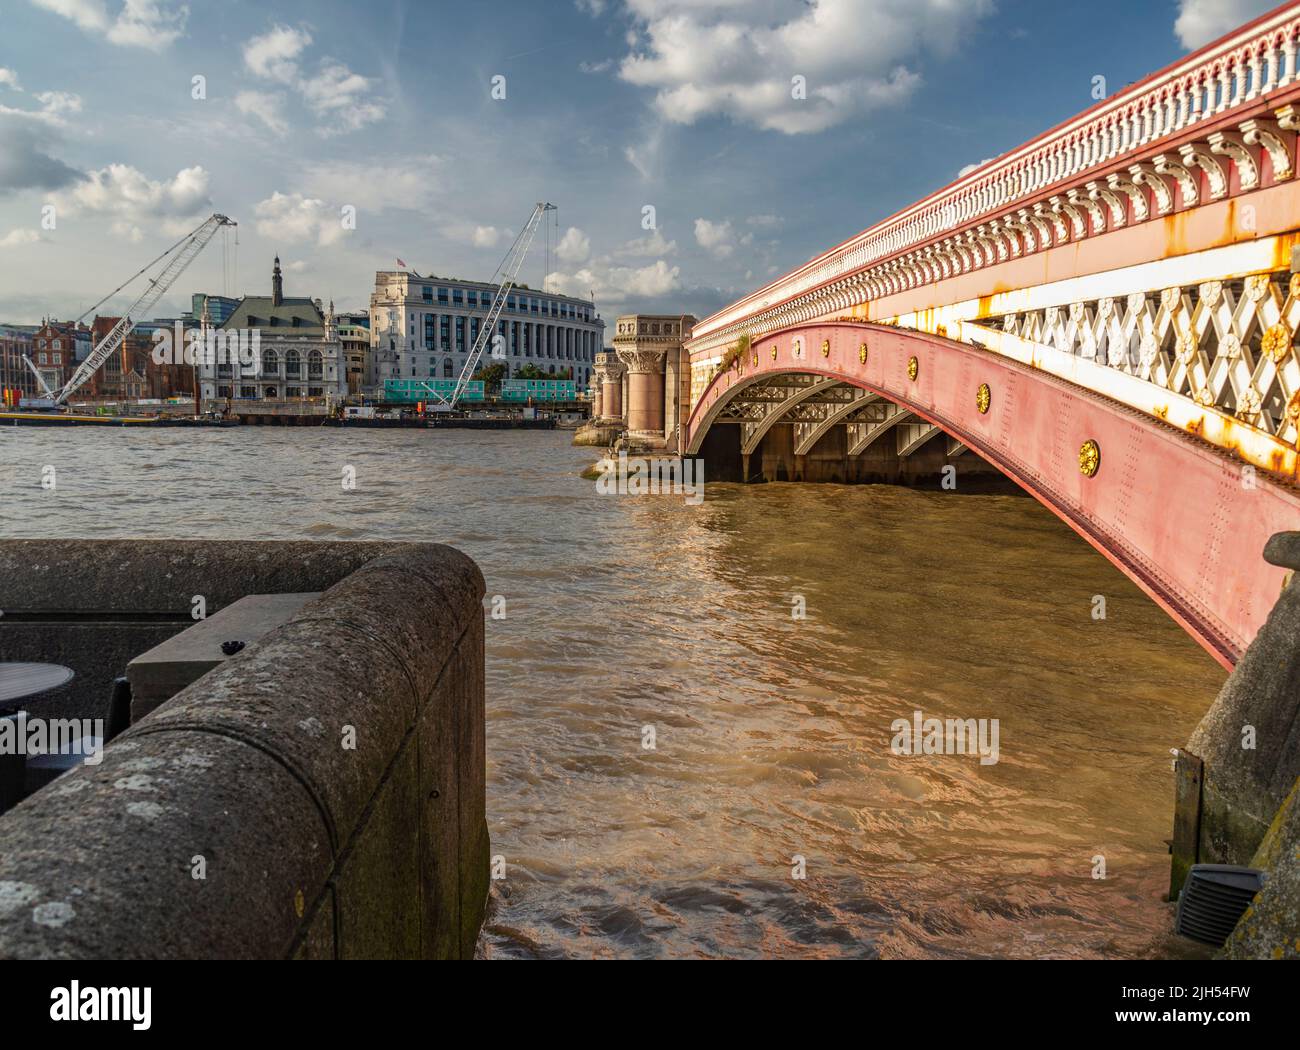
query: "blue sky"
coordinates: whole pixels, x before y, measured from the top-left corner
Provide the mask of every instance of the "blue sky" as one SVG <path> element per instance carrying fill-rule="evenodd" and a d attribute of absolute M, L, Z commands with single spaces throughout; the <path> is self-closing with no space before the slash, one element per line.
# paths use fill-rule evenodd
<path fill-rule="evenodd" d="M 0 0 L 0 322 L 74 317 L 216 209 L 239 221 L 238 251 L 215 241 L 158 308 L 160 315 L 187 309 L 191 292 L 268 294 L 272 255 L 281 254 L 288 293 L 332 299 L 340 309 L 364 309 L 376 269 L 393 269 L 399 257 L 419 272 L 486 280 L 537 199 L 559 205 L 548 274 L 555 290 L 594 296 L 604 317 L 634 309 L 705 314 L 953 179 L 961 169 L 1013 147 L 1089 105 L 1095 75 L 1113 92 L 1276 4 L 1252 0 L 1098 0 L 1066 19 L 1059 5 L 1027 0 L 501 0 L 495 2 L 286 0 Z M 521 278 L 539 286 L 546 266 L 540 237 Z M 56 228 L 42 228 L 42 208 L 53 204 Z M 344 228 L 344 206 L 355 208 L 355 229 Z"/>

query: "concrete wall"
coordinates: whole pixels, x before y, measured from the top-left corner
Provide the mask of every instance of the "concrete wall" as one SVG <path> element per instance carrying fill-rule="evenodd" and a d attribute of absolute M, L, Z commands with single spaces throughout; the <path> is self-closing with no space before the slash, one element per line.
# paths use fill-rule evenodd
<path fill-rule="evenodd" d="M 41 569 L 18 584 L 4 571 L 4 607 L 54 607 L 101 618 L 70 623 L 71 640 L 47 622 L 48 659 L 106 637 L 118 648 L 82 663 L 89 673 L 120 673 L 119 657 L 184 623 L 141 624 L 145 607 L 172 615 L 197 592 L 210 595 L 209 611 L 244 594 L 328 589 L 291 620 L 205 676 L 111 743 L 99 766 L 80 766 L 0 818 L 0 958 L 243 958 L 468 957 L 473 951 L 487 896 L 489 847 L 485 816 L 483 578 L 472 561 L 452 548 L 430 544 L 141 543 L 124 540 L 42 544 Z M 5 658 L 20 641 L 24 660 L 42 656 L 28 623 L 0 628 Z M 17 564 L 35 552 L 22 541 L 0 542 L 0 566 Z"/>
<path fill-rule="evenodd" d="M 72 668 L 77 676 L 54 702 L 42 699 L 42 711 L 59 716 L 98 718 L 105 716 L 112 679 L 125 673 L 127 661 L 191 625 L 194 596 L 202 596 L 208 616 L 250 593 L 298 593 L 324 591 L 367 562 L 400 549 L 401 544 L 278 542 L 260 543 L 139 539 L 131 541 L 88 541 L 0 540 L 0 660 L 58 663 Z"/>

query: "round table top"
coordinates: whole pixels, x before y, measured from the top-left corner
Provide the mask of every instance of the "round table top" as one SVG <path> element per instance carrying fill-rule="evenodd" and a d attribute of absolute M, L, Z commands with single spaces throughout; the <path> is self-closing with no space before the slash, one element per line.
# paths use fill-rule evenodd
<path fill-rule="evenodd" d="M 0 662 L 0 703 L 26 698 L 57 688 L 65 684 L 75 676 L 73 670 L 60 665 L 40 663 Z"/>

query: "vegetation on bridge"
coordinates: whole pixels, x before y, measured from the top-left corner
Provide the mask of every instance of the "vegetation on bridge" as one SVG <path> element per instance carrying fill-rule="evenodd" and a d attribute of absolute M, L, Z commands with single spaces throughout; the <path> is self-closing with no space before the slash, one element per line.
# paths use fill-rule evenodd
<path fill-rule="evenodd" d="M 749 353 L 752 343 L 751 333 L 746 332 L 741 334 L 735 343 L 725 351 L 714 371 L 714 376 L 727 371 L 740 361 Z"/>

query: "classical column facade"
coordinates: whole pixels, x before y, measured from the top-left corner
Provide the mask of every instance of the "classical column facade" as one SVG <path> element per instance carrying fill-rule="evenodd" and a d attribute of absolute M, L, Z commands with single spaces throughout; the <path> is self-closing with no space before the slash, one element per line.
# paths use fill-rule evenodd
<path fill-rule="evenodd" d="M 590 418 L 594 421 L 600 419 L 604 414 L 603 408 L 604 404 L 603 390 L 605 378 L 603 366 L 597 361 L 593 368 L 590 388 L 592 403 L 592 414 Z"/>
<path fill-rule="evenodd" d="M 695 319 L 689 315 L 650 315 L 636 314 L 620 316 L 615 325 L 614 350 L 627 369 L 625 409 L 629 436 L 653 447 L 675 449 L 680 420 L 680 360 L 684 341 L 690 335 Z"/>
<path fill-rule="evenodd" d="M 622 421 L 624 413 L 622 392 L 626 370 L 615 354 L 606 352 L 596 355 L 598 372 L 600 376 L 602 391 L 601 400 L 602 418 L 609 420 Z"/>
<path fill-rule="evenodd" d="M 620 361 L 626 366 L 628 373 L 628 399 L 625 408 L 629 436 L 645 439 L 662 439 L 664 422 L 664 364 L 666 349 L 662 347 L 619 347 L 617 353 Z"/>

